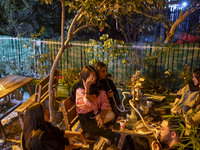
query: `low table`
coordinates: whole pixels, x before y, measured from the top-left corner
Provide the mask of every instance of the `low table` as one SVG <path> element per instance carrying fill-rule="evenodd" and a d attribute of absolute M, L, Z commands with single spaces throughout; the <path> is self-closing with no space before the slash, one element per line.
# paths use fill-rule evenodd
<path fill-rule="evenodd" d="M 149 143 L 149 147 L 151 147 L 151 144 L 155 138 L 153 135 L 154 134 L 139 134 L 133 130 L 130 130 L 126 128 L 124 130 L 116 129 L 112 129 L 112 131 L 118 134 L 120 134 L 120 138 L 118 143 L 117 148 L 122 149 L 126 136 L 129 135 L 136 137 L 143 137 L 147 138 Z"/>

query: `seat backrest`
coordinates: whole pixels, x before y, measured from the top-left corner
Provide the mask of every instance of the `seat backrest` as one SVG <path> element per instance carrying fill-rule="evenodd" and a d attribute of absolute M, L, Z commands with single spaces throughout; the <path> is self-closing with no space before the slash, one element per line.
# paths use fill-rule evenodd
<path fill-rule="evenodd" d="M 76 104 L 71 99 L 71 97 L 69 97 L 66 99 L 61 101 L 61 108 L 63 115 L 64 121 L 66 128 L 66 130 L 70 130 L 82 132 L 82 130 L 79 123 L 78 114 L 76 110 Z M 93 144 L 97 141 L 98 141 L 99 138 L 98 137 L 95 141 L 87 139 L 87 142 L 93 143 Z M 69 137 L 69 140 L 70 144 L 73 144 L 73 139 Z M 80 141 L 80 140 L 81 139 L 77 140 Z M 87 138 L 86 136 L 85 138 Z"/>
<path fill-rule="evenodd" d="M 78 122 L 78 115 L 76 111 L 76 107 L 75 103 L 71 100 L 71 97 L 68 97 L 68 98 L 62 101 L 61 102 L 61 108 L 63 115 L 65 125 L 66 129 L 66 130 L 70 130 L 71 131 L 73 126 Z M 73 144 L 73 139 L 69 137 L 69 143 L 72 144 Z"/>
<path fill-rule="evenodd" d="M 78 122 L 78 115 L 76 110 L 76 106 L 75 104 L 71 99 L 71 97 L 68 97 L 68 98 L 62 101 L 61 102 L 61 107 L 63 115 L 66 128 L 66 130 L 71 130 L 74 125 Z"/>
<path fill-rule="evenodd" d="M 37 94 L 35 98 L 35 102 L 42 102 L 49 97 L 49 89 L 48 91 L 49 83 L 49 79 L 50 75 L 47 76 L 42 80 L 38 83 L 36 88 L 35 91 Z M 53 79 L 53 88 L 54 92 L 53 96 L 53 100 L 54 102 L 56 98 L 58 83 L 59 75 L 59 71 L 60 70 L 56 69 Z"/>

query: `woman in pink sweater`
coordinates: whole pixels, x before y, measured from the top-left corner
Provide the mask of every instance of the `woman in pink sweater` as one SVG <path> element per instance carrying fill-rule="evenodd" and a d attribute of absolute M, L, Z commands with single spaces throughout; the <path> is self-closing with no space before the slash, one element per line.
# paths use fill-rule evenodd
<path fill-rule="evenodd" d="M 113 140 L 114 138 L 114 133 L 109 129 L 104 128 L 104 124 L 109 122 L 114 119 L 115 116 L 111 108 L 106 92 L 103 89 L 103 87 L 97 78 L 95 70 L 92 66 L 88 65 L 85 65 L 80 74 L 80 81 L 73 87 L 71 95 L 72 99 L 76 102 L 77 113 L 79 114 L 79 118 L 82 129 L 86 132 L 95 135 L 102 136 L 108 139 Z"/>

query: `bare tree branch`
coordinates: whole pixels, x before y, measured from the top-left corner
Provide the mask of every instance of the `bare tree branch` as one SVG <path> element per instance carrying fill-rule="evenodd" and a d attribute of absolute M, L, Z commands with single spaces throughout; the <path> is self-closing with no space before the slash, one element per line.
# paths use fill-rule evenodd
<path fill-rule="evenodd" d="M 83 5 L 77 14 L 72 22 L 72 24 L 70 26 L 68 33 L 68 37 L 66 41 L 65 42 L 64 44 L 64 39 L 62 36 L 61 47 L 62 48 L 60 48 L 58 53 L 54 61 L 50 72 L 49 85 L 49 101 L 50 117 L 50 121 L 53 122 L 54 120 L 54 115 L 55 115 L 53 107 L 54 104 L 53 99 L 53 78 L 55 71 L 56 68 L 59 60 L 61 58 L 62 54 L 63 53 L 65 48 L 69 47 L 69 43 L 72 39 L 71 35 L 72 35 L 73 28 L 75 24 L 77 21 L 77 19 L 83 10 L 84 8 Z M 63 27 L 61 35 L 64 36 L 64 26 L 65 16 L 64 18 L 65 12 L 65 1 L 63 0 L 61 1 L 62 5 L 62 29 Z"/>
<path fill-rule="evenodd" d="M 73 32 L 72 37 L 73 37 L 79 32 L 84 29 L 89 27 L 93 25 L 84 25 L 80 27 Z"/>

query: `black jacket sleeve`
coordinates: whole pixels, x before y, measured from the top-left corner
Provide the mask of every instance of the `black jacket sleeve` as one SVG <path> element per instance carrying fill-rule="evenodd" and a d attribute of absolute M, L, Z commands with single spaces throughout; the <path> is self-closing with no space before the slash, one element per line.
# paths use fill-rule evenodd
<path fill-rule="evenodd" d="M 118 91 L 116 88 L 116 87 L 112 80 L 108 79 L 107 79 L 109 86 L 114 93 L 114 97 L 116 102 L 118 106 L 120 105 L 120 101 Z"/>
<path fill-rule="evenodd" d="M 64 131 L 59 129 L 59 128 L 54 126 L 50 124 L 48 124 L 49 129 L 47 129 L 51 131 L 51 133 L 47 132 L 44 133 L 42 137 L 42 141 L 44 149 L 47 150 L 63 150 L 65 145 L 69 145 L 69 143 L 68 139 L 64 138 Z"/>

